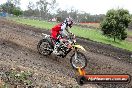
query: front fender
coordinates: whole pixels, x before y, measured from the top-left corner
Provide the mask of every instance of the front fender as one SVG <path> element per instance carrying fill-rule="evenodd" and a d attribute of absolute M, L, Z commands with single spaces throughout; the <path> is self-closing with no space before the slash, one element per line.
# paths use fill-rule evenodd
<path fill-rule="evenodd" d="M 83 49 L 83 46 L 79 45 L 71 45 L 74 47 L 79 48 L 84 51 L 86 51 L 84 47 Z"/>

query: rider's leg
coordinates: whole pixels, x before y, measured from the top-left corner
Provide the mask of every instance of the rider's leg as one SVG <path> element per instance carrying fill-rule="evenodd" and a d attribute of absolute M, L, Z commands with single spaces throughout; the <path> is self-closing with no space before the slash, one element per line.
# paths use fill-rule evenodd
<path fill-rule="evenodd" d="M 57 37 L 55 41 L 54 49 L 53 53 L 58 54 L 59 54 L 58 49 L 60 45 L 60 42 L 58 36 Z"/>

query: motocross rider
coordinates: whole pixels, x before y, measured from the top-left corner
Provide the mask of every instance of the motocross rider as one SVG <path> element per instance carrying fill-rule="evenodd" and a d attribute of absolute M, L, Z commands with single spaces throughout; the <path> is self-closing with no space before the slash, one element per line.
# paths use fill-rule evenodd
<path fill-rule="evenodd" d="M 55 44 L 53 54 L 54 52 L 57 56 L 59 53 L 58 54 L 58 49 L 59 45 L 63 42 L 59 40 L 62 39 L 57 35 L 60 35 L 67 38 L 71 35 L 72 35 L 74 34 L 70 32 L 68 28 L 69 26 L 71 28 L 73 24 L 73 21 L 71 17 L 67 17 L 69 18 L 66 18 L 63 22 L 56 25 L 51 29 L 51 37 L 57 42 Z"/>

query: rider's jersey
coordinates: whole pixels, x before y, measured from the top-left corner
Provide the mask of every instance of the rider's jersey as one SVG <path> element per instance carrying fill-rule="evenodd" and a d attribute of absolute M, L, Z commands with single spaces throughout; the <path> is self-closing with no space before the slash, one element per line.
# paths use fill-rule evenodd
<path fill-rule="evenodd" d="M 68 28 L 67 23 L 63 22 L 61 25 L 61 32 L 62 36 L 68 36 L 69 33 L 67 32 Z"/>
<path fill-rule="evenodd" d="M 52 28 L 52 32 L 51 30 L 52 34 L 51 32 L 53 38 L 56 39 L 58 34 L 61 34 L 63 36 L 68 36 L 68 31 L 67 33 L 68 27 L 66 22 L 62 22 L 64 23 L 58 24 Z"/>

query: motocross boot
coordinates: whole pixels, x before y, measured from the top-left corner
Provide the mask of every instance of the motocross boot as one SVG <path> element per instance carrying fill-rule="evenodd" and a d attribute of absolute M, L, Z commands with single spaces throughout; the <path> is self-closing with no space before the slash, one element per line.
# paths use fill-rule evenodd
<path fill-rule="evenodd" d="M 59 55 L 59 50 L 58 52 L 59 44 L 58 42 L 57 42 L 54 47 L 54 49 L 53 53 L 57 55 Z"/>

